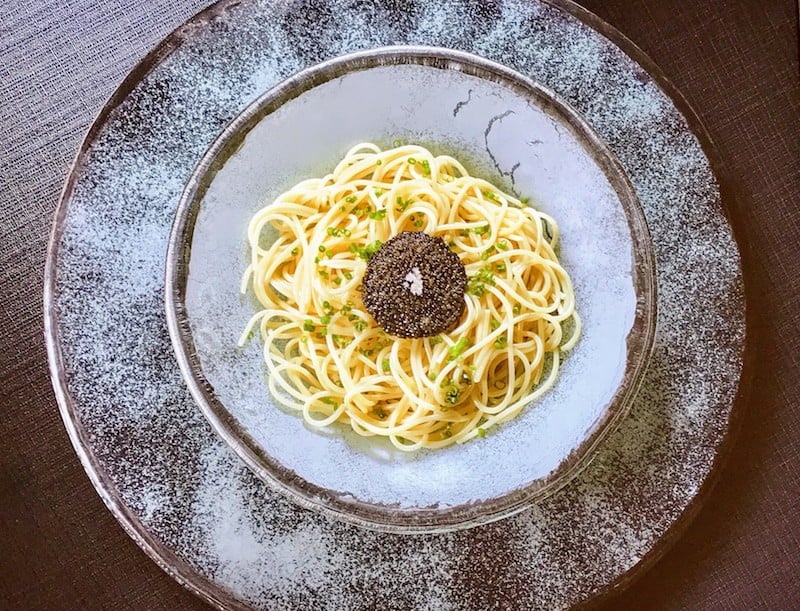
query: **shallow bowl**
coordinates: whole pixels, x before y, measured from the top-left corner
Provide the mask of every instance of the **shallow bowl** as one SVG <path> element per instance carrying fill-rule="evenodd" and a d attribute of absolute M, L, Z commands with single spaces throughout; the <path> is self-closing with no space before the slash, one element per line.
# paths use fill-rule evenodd
<path fill-rule="evenodd" d="M 592 460 L 596 448 L 627 412 L 645 370 L 655 336 L 656 296 L 654 256 L 645 220 L 634 190 L 619 163 L 585 120 L 558 96 L 522 75 L 493 62 L 461 52 L 429 47 L 387 47 L 336 58 L 301 72 L 261 96 L 230 123 L 199 162 L 184 191 L 170 237 L 166 274 L 166 310 L 170 334 L 180 368 L 198 405 L 213 427 L 256 475 L 300 505 L 364 527 L 400 533 L 447 531 L 478 525 L 522 511 L 564 485 Z M 350 147 L 365 140 L 389 147 L 394 140 L 419 144 L 461 160 L 471 172 L 511 191 L 527 195 L 535 206 L 556 218 L 560 228 L 561 261 L 572 278 L 583 327 L 581 339 L 563 363 L 555 386 L 515 418 L 481 439 L 443 449 L 405 453 L 378 439 L 361 437 L 341 426 L 311 431 L 300 416 L 282 409 L 269 394 L 259 341 L 238 349 L 237 340 L 255 309 L 250 297 L 239 295 L 240 279 L 248 262 L 246 231 L 251 215 L 301 179 L 327 174 Z"/>

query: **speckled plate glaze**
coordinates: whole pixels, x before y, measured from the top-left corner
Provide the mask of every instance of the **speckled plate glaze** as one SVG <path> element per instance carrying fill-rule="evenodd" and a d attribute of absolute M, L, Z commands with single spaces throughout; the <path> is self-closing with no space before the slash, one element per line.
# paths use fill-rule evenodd
<path fill-rule="evenodd" d="M 45 282 L 46 334 L 54 386 L 66 425 L 81 460 L 102 498 L 129 533 L 169 574 L 216 605 L 231 608 L 302 609 L 558 609 L 581 604 L 621 587 L 658 557 L 696 509 L 730 441 L 744 350 L 744 301 L 738 251 L 724 213 L 709 140 L 690 110 L 642 53 L 612 29 L 573 4 L 531 1 L 347 2 L 343 0 L 251 1 L 216 4 L 171 35 L 136 68 L 111 98 L 86 137 L 66 185 L 54 224 Z M 438 45 L 473 53 L 512 68 L 558 93 L 583 115 L 619 159 L 634 186 L 651 231 L 658 273 L 658 336 L 646 377 L 626 419 L 603 443 L 591 465 L 557 493 L 517 515 L 465 531 L 408 536 L 373 532 L 298 507 L 259 481 L 215 435 L 195 405 L 181 377 L 170 346 L 163 307 L 165 253 L 170 228 L 184 184 L 220 129 L 261 93 L 300 69 L 345 53 L 392 44 Z"/>

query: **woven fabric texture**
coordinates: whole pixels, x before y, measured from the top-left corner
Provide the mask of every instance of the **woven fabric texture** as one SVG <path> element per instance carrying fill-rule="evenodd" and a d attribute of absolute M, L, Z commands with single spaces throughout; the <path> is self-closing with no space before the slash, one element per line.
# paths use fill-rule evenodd
<path fill-rule="evenodd" d="M 694 108 L 718 147 L 729 183 L 729 215 L 741 246 L 750 313 L 747 349 L 752 385 L 739 438 L 702 510 L 670 551 L 629 589 L 602 605 L 610 609 L 800 609 L 800 519 L 800 307 L 800 67 L 798 63 L 798 4 L 793 0 L 683 2 L 679 0 L 581 0 L 581 4 L 612 24 L 648 54 Z M 161 38 L 209 3 L 199 0 L 65 0 L 25 0 L 0 4 L 0 328 L 0 535 L 0 609 L 204 609 L 208 606 L 172 580 L 141 552 L 108 512 L 80 466 L 61 421 L 48 374 L 43 335 L 42 288 L 47 239 L 58 196 L 82 136 L 103 103 L 128 72 Z"/>

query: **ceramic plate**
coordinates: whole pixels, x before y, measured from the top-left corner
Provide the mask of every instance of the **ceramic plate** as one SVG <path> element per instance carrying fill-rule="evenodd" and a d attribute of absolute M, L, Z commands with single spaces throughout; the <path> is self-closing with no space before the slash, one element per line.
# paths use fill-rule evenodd
<path fill-rule="evenodd" d="M 729 440 L 744 348 L 744 303 L 738 252 L 726 219 L 708 140 L 692 113 L 640 52 L 602 23 L 575 6 L 532 1 L 480 2 L 279 2 L 254 0 L 217 4 L 174 33 L 140 64 L 108 102 L 84 142 L 65 188 L 52 235 L 45 285 L 46 329 L 52 374 L 59 403 L 75 447 L 101 496 L 138 543 L 174 577 L 219 606 L 279 609 L 445 608 L 458 610 L 497 608 L 566 608 L 621 586 L 662 552 L 695 508 Z M 219 132 L 256 97 L 299 70 L 346 53 L 393 44 L 435 45 L 473 53 L 513 69 L 554 91 L 582 114 L 619 160 L 634 187 L 651 231 L 658 276 L 658 334 L 649 368 L 628 416 L 603 443 L 591 465 L 556 494 L 509 518 L 464 531 L 410 536 L 373 532 L 297 507 L 257 479 L 212 431 L 188 392 L 170 346 L 163 305 L 165 256 L 170 228 L 185 183 Z"/>

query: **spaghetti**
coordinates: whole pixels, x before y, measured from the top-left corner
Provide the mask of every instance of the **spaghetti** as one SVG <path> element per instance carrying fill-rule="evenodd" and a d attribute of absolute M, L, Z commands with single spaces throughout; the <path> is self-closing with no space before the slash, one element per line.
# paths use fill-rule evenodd
<path fill-rule="evenodd" d="M 239 342 L 243 345 L 256 331 L 261 336 L 271 394 L 317 428 L 344 421 L 362 436 L 385 436 L 399 449 L 439 448 L 485 435 L 487 429 L 516 416 L 527 404 L 547 391 L 555 381 L 562 352 L 574 346 L 581 330 L 571 280 L 557 259 L 558 225 L 549 216 L 467 172 L 455 158 L 435 155 L 421 146 L 398 146 L 384 151 L 369 142 L 351 149 L 330 175 L 301 182 L 255 214 L 247 229 L 252 258 L 242 280 L 242 293 L 250 286 L 262 308 L 251 318 Z M 442 240 L 461 261 L 467 276 L 463 312 L 451 330 L 427 337 L 399 337 L 387 334 L 364 308 L 362 282 L 370 259 L 387 240 L 404 232 L 421 232 Z"/>

